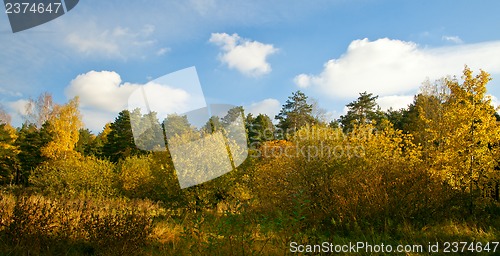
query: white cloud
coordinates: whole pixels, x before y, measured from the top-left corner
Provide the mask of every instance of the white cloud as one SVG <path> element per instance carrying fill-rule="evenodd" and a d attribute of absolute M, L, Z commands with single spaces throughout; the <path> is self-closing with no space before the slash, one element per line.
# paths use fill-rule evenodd
<path fill-rule="evenodd" d="M 231 69 L 235 69 L 244 74 L 250 76 L 255 76 L 255 77 L 267 74 L 271 72 L 271 66 L 267 61 L 267 57 L 277 52 L 279 50 L 271 44 L 264 44 L 260 42 L 242 38 L 237 35 L 238 34 L 229 35 L 225 33 L 212 33 L 211 37 L 209 41 L 220 47 L 222 52 L 219 56 L 219 60 L 227 65 Z"/>
<path fill-rule="evenodd" d="M 25 99 L 21 99 L 19 100 L 7 103 L 7 107 L 11 110 L 9 112 L 13 114 L 14 115 L 19 115 L 23 116 L 27 114 L 27 105 L 29 102 L 29 101 Z"/>
<path fill-rule="evenodd" d="M 460 37 L 456 36 L 444 36 L 443 35 L 442 40 L 447 41 L 458 44 L 462 44 L 463 42 L 463 41 Z"/>
<path fill-rule="evenodd" d="M 96 71 L 91 71 L 85 74 L 78 75 L 75 79 L 71 81 L 70 85 L 66 88 L 65 93 L 68 98 L 72 98 L 76 96 L 80 96 L 80 102 L 82 107 L 89 107 L 111 112 L 118 112 L 126 108 L 127 104 L 127 100 L 129 96 L 138 86 L 133 84 L 127 83 L 122 84 L 121 76 L 115 72 L 105 71 L 98 72 Z"/>
<path fill-rule="evenodd" d="M 251 113 L 255 116 L 259 114 L 265 114 L 267 115 L 272 119 L 278 114 L 281 108 L 280 102 L 279 101 L 275 99 L 269 98 L 270 99 L 266 99 L 259 102 L 253 103 L 249 106 L 245 107 L 245 109 L 247 113 Z"/>
<path fill-rule="evenodd" d="M 81 108 L 80 111 L 82 115 L 82 120 L 84 123 L 86 128 L 87 128 L 96 134 L 97 134 L 102 131 L 106 123 L 108 123 L 113 122 L 117 115 L 116 113 L 99 111 L 100 110 L 95 110 L 83 108 Z"/>
<path fill-rule="evenodd" d="M 11 117 L 11 124 L 15 126 L 19 126 L 25 121 L 25 117 L 27 113 L 27 104 L 30 102 L 26 99 L 19 99 L 19 100 L 7 102 L 4 106 L 6 107 L 5 110 Z"/>
<path fill-rule="evenodd" d="M 427 78 L 432 81 L 447 75 L 459 75 L 466 63 L 473 70 L 481 68 L 493 74 L 500 73 L 500 59 L 493 56 L 500 56 L 500 41 L 474 44 L 451 46 L 436 48 L 423 48 L 412 42 L 408 42 L 385 38 L 374 41 L 366 39 L 352 41 L 346 52 L 340 58 L 330 60 L 324 65 L 324 69 L 319 75 L 301 74 L 295 77 L 295 83 L 300 87 L 310 87 L 331 98 L 355 98 L 359 92 L 367 91 L 381 96 L 413 94 L 423 81 Z"/>
<path fill-rule="evenodd" d="M 383 111 L 385 111 L 392 107 L 393 110 L 398 110 L 402 108 L 406 108 L 413 102 L 414 98 L 414 96 L 410 95 L 403 95 L 401 96 L 397 95 L 393 95 L 391 96 L 386 96 L 380 97 L 377 99 L 377 103 Z"/>
<path fill-rule="evenodd" d="M 295 83 L 301 88 L 306 88 L 310 86 L 311 84 L 311 80 L 309 76 L 305 74 L 300 74 L 294 78 Z"/>
<path fill-rule="evenodd" d="M 154 25 L 146 25 L 141 29 L 134 32 L 130 28 L 118 26 L 112 29 L 103 29 L 93 23 L 89 23 L 85 28 L 69 33 L 65 39 L 66 44 L 83 54 L 89 56 L 94 56 L 112 58 L 121 58 L 142 56 L 143 50 L 153 45 L 157 41 L 149 39 L 155 30 Z"/>

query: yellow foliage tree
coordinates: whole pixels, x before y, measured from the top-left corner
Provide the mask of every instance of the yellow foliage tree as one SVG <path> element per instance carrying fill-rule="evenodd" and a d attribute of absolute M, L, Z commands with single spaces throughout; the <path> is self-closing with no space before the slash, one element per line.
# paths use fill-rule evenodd
<path fill-rule="evenodd" d="M 77 154 L 74 151 L 75 145 L 78 141 L 79 137 L 79 129 L 83 127 L 83 125 L 78 107 L 79 105 L 79 101 L 78 97 L 76 97 L 63 106 L 54 106 L 54 113 L 48 121 L 49 125 L 48 131 L 52 134 L 53 140 L 46 145 L 42 150 L 43 155 L 51 159 L 65 158 L 73 154 Z"/>
<path fill-rule="evenodd" d="M 14 175 L 13 171 L 19 168 L 17 158 L 18 153 L 19 155 L 19 147 L 14 143 L 17 138 L 16 131 L 13 127 L 7 124 L 0 123 L 0 184 L 4 183 L 11 183 L 14 179 Z M 15 178 L 18 179 L 18 177 Z"/>
<path fill-rule="evenodd" d="M 491 100 L 486 94 L 486 85 L 491 80 L 489 74 L 483 70 L 475 77 L 469 68 L 465 67 L 462 78 L 462 84 L 456 79 L 447 78 L 443 80 L 447 90 L 440 107 L 440 115 L 432 118 L 425 108 L 420 108 L 420 118 L 426 125 L 427 143 L 430 153 L 428 159 L 431 164 L 431 171 L 455 188 L 465 192 L 471 193 L 471 200 L 474 193 L 482 190 L 487 183 L 493 180 L 498 181 L 499 174 L 495 169 L 499 155 L 498 145 L 500 133 L 500 128 L 494 115 L 496 111 L 491 104 Z"/>

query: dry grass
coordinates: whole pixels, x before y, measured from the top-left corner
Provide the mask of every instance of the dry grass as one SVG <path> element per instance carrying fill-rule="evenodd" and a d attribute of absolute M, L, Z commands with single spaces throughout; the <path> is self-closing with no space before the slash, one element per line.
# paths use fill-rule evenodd
<path fill-rule="evenodd" d="M 143 201 L 139 202 L 119 200 L 54 199 L 36 195 L 28 196 L 22 196 L 16 199 L 12 196 L 1 195 L 0 205 L 5 206 L 0 213 L 2 245 L 0 243 L 0 250 L 15 254 L 29 252 L 39 254 L 84 253 L 108 255 L 140 253 L 152 231 L 152 217 L 150 213 L 157 214 L 158 210 L 153 204 Z"/>

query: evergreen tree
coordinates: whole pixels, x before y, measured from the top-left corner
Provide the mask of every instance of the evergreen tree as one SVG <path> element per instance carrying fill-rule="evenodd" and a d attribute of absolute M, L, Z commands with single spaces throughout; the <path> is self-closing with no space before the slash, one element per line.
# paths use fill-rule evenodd
<path fill-rule="evenodd" d="M 215 132 L 223 130 L 223 124 L 221 120 L 222 119 L 217 116 L 212 116 L 206 123 L 202 128 L 202 132 L 203 131 L 206 133 L 211 134 Z"/>
<path fill-rule="evenodd" d="M 344 131 L 349 131 L 353 129 L 354 125 L 359 124 L 365 124 L 375 122 L 379 124 L 385 116 L 376 102 L 378 96 L 373 96 L 373 93 L 362 92 L 358 98 L 358 99 L 346 105 L 348 109 L 348 111 L 346 115 L 341 116 L 339 120 L 343 127 Z"/>
<path fill-rule="evenodd" d="M 18 155 L 20 166 L 19 172 L 16 176 L 16 183 L 21 184 L 27 185 L 29 176 L 32 170 L 34 169 L 42 163 L 48 159 L 44 156 L 43 156 L 41 151 L 44 146 L 52 140 L 52 136 L 48 130 L 49 123 L 47 121 L 39 131 L 35 124 L 31 124 L 25 123 L 20 129 L 15 144 L 19 149 L 20 151 Z"/>
<path fill-rule="evenodd" d="M 193 128 L 190 123 L 186 115 L 182 116 L 175 114 L 169 114 L 165 120 L 164 119 L 163 125 L 167 138 L 174 137 L 172 136 L 185 134 L 193 130 Z"/>
<path fill-rule="evenodd" d="M 274 139 L 274 126 L 271 120 L 267 115 L 263 114 L 259 114 L 256 118 L 252 118 L 251 122 L 248 126 L 248 133 L 249 143 L 269 141 Z M 247 119 L 248 121 L 248 116 Z"/>
<path fill-rule="evenodd" d="M 133 132 L 135 145 L 141 150 L 152 151 L 161 151 L 165 150 L 165 142 L 164 131 L 157 117 L 157 112 L 150 112 L 146 114 L 142 115 L 140 110 L 138 108 L 131 112 L 131 127 Z"/>
<path fill-rule="evenodd" d="M 278 128 L 282 129 L 284 132 L 295 131 L 308 124 L 316 122 L 315 118 L 312 115 L 313 108 L 311 104 L 308 104 L 308 98 L 302 91 L 297 91 L 292 94 L 283 106 L 279 114 L 274 117 L 279 121 Z"/>
<path fill-rule="evenodd" d="M 79 130 L 79 138 L 77 143 L 75 146 L 75 151 L 76 151 L 85 156 L 88 156 L 92 155 L 96 156 L 97 152 L 97 148 L 94 147 L 94 141 L 97 137 L 88 129 L 83 129 L 83 128 Z"/>
<path fill-rule="evenodd" d="M 111 130 L 107 136 L 107 141 L 103 147 L 103 155 L 108 158 L 113 162 L 118 162 L 119 160 L 129 156 L 136 155 L 140 154 L 141 152 L 137 147 L 135 143 L 130 120 L 130 111 L 126 110 L 122 110 L 119 114 L 115 120 L 110 126 Z"/>
<path fill-rule="evenodd" d="M 228 110 L 227 114 L 223 117 L 221 119 L 222 124 L 225 126 L 227 126 L 236 121 L 239 117 L 242 122 L 244 119 L 244 111 L 243 107 L 239 106 L 237 107 L 235 107 Z"/>
<path fill-rule="evenodd" d="M 109 134 L 111 131 L 111 123 L 106 123 L 103 129 L 95 138 L 91 143 L 90 148 L 91 150 L 90 155 L 93 155 L 100 158 L 106 158 L 103 151 L 104 145 L 108 142 L 107 138 Z"/>

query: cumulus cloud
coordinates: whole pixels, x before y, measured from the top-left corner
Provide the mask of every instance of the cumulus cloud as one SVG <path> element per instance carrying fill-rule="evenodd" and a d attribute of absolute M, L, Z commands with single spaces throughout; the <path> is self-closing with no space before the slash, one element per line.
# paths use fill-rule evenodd
<path fill-rule="evenodd" d="M 115 72 L 107 71 L 91 71 L 84 74 L 78 75 L 75 79 L 71 81 L 69 86 L 66 88 L 65 93 L 68 98 L 72 98 L 76 96 L 80 96 L 80 102 L 82 107 L 88 107 L 111 112 L 118 112 L 126 108 L 127 100 L 129 96 L 134 90 L 138 88 L 139 85 L 127 83 L 122 84 L 121 76 Z"/>
<path fill-rule="evenodd" d="M 281 109 L 280 102 L 275 99 L 269 98 L 259 102 L 253 103 L 245 108 L 248 113 L 252 113 L 253 115 L 264 114 L 268 115 L 271 119 L 274 119 L 275 115 L 277 115 Z"/>
<path fill-rule="evenodd" d="M 271 44 L 264 44 L 260 42 L 242 38 L 236 34 L 231 35 L 224 33 L 212 33 L 211 37 L 209 41 L 210 42 L 220 47 L 222 53 L 219 54 L 219 60 L 231 69 L 235 69 L 245 75 L 255 77 L 267 74 L 271 72 L 271 66 L 267 61 L 267 57 L 279 51 Z"/>
<path fill-rule="evenodd" d="M 349 45 L 346 53 L 342 55 L 337 59 L 332 59 L 325 63 L 323 71 L 319 75 L 301 74 L 295 77 L 294 82 L 301 88 L 311 88 L 331 98 L 355 98 L 359 92 L 367 91 L 382 96 L 413 94 L 424 80 L 428 79 L 433 80 L 449 75 L 459 75 L 466 64 L 473 69 L 481 68 L 491 73 L 500 73 L 500 59 L 493 56 L 500 56 L 500 41 L 473 44 L 450 46 L 435 48 L 423 48 L 412 42 L 384 38 L 373 41 L 367 39 L 355 40 Z"/>

